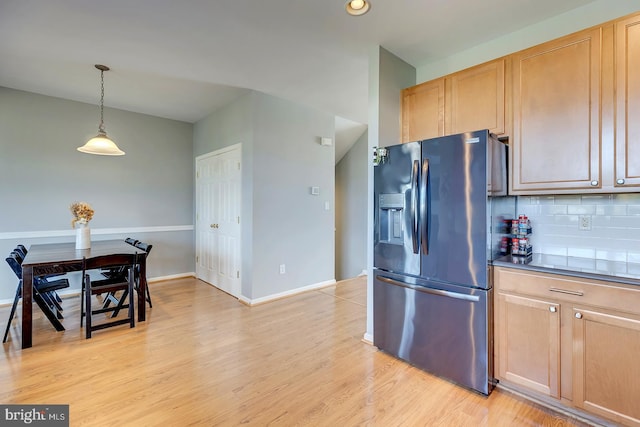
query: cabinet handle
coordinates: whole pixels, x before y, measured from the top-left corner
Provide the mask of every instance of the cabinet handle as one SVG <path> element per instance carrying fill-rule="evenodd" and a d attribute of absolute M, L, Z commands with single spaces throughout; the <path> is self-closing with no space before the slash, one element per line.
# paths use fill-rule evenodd
<path fill-rule="evenodd" d="M 578 319 L 582 319 L 583 315 L 579 312 L 578 311 L 575 315 L 576 318 Z"/>
<path fill-rule="evenodd" d="M 594 186 L 598 186 L 598 181 L 596 180 L 592 180 L 590 183 L 590 185 L 596 187 Z"/>
<path fill-rule="evenodd" d="M 625 182 L 625 180 L 623 179 L 617 179 L 616 183 L 619 185 L 623 185 Z"/>
<path fill-rule="evenodd" d="M 557 310 L 555 306 L 550 306 L 549 309 L 550 312 L 555 313 Z"/>
<path fill-rule="evenodd" d="M 583 296 L 583 292 L 581 291 L 574 291 L 557 288 L 550 288 L 549 290 L 552 292 L 562 293 L 567 294 L 579 296 Z"/>

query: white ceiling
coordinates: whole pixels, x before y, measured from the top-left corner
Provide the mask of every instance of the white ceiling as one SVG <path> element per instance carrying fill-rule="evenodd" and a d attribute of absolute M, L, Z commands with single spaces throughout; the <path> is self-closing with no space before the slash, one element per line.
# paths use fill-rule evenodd
<path fill-rule="evenodd" d="M 439 59 L 593 1 L 593 0 L 373 0 L 370 12 L 358 18 L 345 13 L 344 0 L 0 0 L 0 86 L 95 104 L 99 101 L 99 72 L 92 66 L 97 63 L 109 65 L 113 70 L 105 74 L 105 106 L 190 122 L 197 121 L 251 89 L 283 98 L 339 116 L 338 128 L 358 137 L 367 124 L 368 54 L 378 44 L 416 67 Z M 336 144 L 339 150 L 342 134 L 336 134 Z"/>

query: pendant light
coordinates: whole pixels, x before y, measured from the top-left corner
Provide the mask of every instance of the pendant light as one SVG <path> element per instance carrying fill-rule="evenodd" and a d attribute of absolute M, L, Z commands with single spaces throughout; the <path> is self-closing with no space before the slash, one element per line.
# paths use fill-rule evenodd
<path fill-rule="evenodd" d="M 90 154 L 114 156 L 124 155 L 126 153 L 119 149 L 117 145 L 108 137 L 104 128 L 104 122 L 103 118 L 104 114 L 104 72 L 110 70 L 110 68 L 104 65 L 96 64 L 95 66 L 101 73 L 101 87 L 100 110 L 100 120 L 98 134 L 92 138 L 84 145 L 76 149 L 79 151 Z"/>

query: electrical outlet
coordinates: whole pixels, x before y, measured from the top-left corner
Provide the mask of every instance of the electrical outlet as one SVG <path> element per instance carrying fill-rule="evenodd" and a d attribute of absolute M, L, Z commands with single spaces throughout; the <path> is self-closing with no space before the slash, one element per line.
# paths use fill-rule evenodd
<path fill-rule="evenodd" d="M 587 231 L 591 230 L 591 216 L 587 215 L 581 215 L 579 218 L 579 229 L 583 231 Z"/>
<path fill-rule="evenodd" d="M 279 269 L 279 273 L 281 274 L 285 274 L 286 271 L 285 264 L 280 264 Z"/>

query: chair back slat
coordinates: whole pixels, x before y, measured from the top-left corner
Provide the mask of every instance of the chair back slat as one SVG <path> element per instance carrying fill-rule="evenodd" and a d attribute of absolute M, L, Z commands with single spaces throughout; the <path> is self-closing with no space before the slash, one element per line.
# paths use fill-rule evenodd
<path fill-rule="evenodd" d="M 131 238 L 127 238 L 126 237 L 125 242 L 133 246 L 135 246 L 139 241 L 135 239 Z"/>
<path fill-rule="evenodd" d="M 141 242 L 137 242 L 135 245 L 135 247 L 144 251 L 148 254 L 147 255 L 149 254 L 153 246 L 153 245 Z"/>
<path fill-rule="evenodd" d="M 8 263 L 12 270 L 19 280 L 22 280 L 22 272 L 21 261 L 18 260 L 18 258 L 15 253 L 12 252 L 6 259 L 7 264 Z"/>

